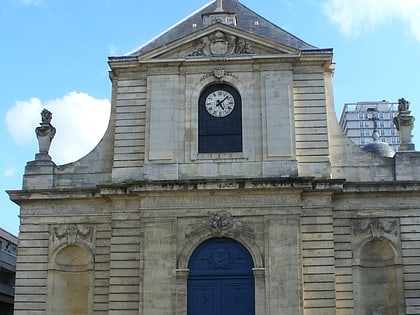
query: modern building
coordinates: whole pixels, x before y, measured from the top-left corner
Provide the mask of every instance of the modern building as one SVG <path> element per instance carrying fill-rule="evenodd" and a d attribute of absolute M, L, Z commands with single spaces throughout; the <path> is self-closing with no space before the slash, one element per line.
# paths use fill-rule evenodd
<path fill-rule="evenodd" d="M 4 229 L 0 228 L 0 315 L 13 315 L 14 304 L 15 282 L 16 265 L 17 247 L 18 241 L 17 237 L 11 234 Z"/>
<path fill-rule="evenodd" d="M 340 126 L 347 137 L 362 148 L 373 141 L 373 131 L 376 129 L 380 138 L 380 141 L 389 144 L 395 152 L 398 152 L 400 140 L 398 132 L 393 120 L 398 114 L 398 103 L 396 102 L 378 101 L 380 102 L 367 102 L 349 103 L 345 104 L 339 121 Z"/>
<path fill-rule="evenodd" d="M 16 279 L 15 315 L 73 314 L 175 315 L 325 315 L 420 314 L 420 156 L 411 140 L 414 117 L 410 116 L 407 103 L 401 103 L 396 117 L 401 143 L 399 152 L 390 157 L 363 151 L 342 133 L 334 111 L 333 96 L 333 50 L 311 45 L 270 22 L 236 0 L 218 0 L 210 2 L 134 52 L 109 59 L 112 99 L 111 117 L 105 135 L 94 150 L 76 162 L 58 166 L 48 152 L 55 131 L 52 114 L 46 108 L 41 115 L 41 125 L 35 130 L 40 148 L 34 159 L 26 164 L 22 189 L 7 192 L 19 206 L 21 224 Z"/>

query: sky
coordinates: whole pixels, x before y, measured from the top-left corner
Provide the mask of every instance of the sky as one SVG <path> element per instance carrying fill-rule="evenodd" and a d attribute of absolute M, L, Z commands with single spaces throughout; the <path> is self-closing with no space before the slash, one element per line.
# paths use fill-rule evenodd
<path fill-rule="evenodd" d="M 34 159 L 38 146 L 34 130 L 41 121 L 40 111 L 46 108 L 53 113 L 52 124 L 58 129 L 49 153 L 57 165 L 76 161 L 93 149 L 103 135 L 108 124 L 110 109 L 111 84 L 108 74 L 107 57 L 124 55 L 150 40 L 211 1 L 205 0 L 163 0 L 157 1 L 129 0 L 0 0 L 0 68 L 3 72 L 0 88 L 0 144 L 3 148 L 0 158 L 0 227 L 16 235 L 19 229 L 18 206 L 11 202 L 5 190 L 20 190 L 26 163 Z M 385 100 L 395 102 L 402 97 L 410 101 L 412 113 L 420 122 L 420 0 L 240 0 L 242 4 L 310 44 L 320 48 L 333 48 L 336 67 L 334 78 L 334 95 L 336 114 L 340 115 L 344 104 L 362 101 L 376 101 Z M 416 147 L 420 151 L 420 126 L 415 126 L 413 133 Z"/>

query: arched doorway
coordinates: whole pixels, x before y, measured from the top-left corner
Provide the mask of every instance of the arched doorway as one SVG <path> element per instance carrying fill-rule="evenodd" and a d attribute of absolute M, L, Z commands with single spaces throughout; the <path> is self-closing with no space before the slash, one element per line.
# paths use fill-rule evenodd
<path fill-rule="evenodd" d="M 246 248 L 238 242 L 229 238 L 212 238 L 201 243 L 192 254 L 188 264 L 189 270 L 188 285 L 188 304 L 187 302 L 188 315 L 255 315 L 255 288 L 254 279 L 252 271 L 253 265 L 253 261 L 251 256 Z"/>

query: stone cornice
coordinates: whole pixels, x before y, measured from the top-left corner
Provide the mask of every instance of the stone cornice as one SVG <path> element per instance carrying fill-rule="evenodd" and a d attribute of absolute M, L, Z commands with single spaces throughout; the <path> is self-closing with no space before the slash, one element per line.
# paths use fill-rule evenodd
<path fill-rule="evenodd" d="M 346 182 L 343 187 L 343 193 L 360 193 L 383 192 L 399 192 L 397 193 L 406 192 L 420 192 L 420 181 L 385 181 L 383 182 L 375 181 L 373 182 Z"/>
<path fill-rule="evenodd" d="M 242 189 L 246 190 L 251 189 L 289 189 L 303 191 L 332 191 L 341 190 L 344 180 L 322 180 L 311 177 L 282 177 L 278 178 L 244 179 L 225 179 L 203 180 L 187 180 L 165 181 L 146 181 L 118 184 L 102 185 L 98 187 L 103 195 L 138 193 L 148 192 L 177 191 L 193 190 L 194 191 L 217 190 L 237 190 Z"/>
<path fill-rule="evenodd" d="M 11 190 L 7 191 L 12 201 L 20 204 L 26 201 L 43 200 L 76 199 L 92 199 L 115 195 L 137 195 L 145 193 L 154 192 L 185 191 L 202 191 L 217 190 L 221 191 L 230 190 L 272 190 L 276 189 L 293 190 L 297 192 L 309 191 L 320 192 L 332 192 L 341 191 L 345 180 L 318 179 L 311 177 L 280 177 L 278 178 L 221 179 L 207 180 L 185 180 L 163 181 L 141 181 L 122 183 L 103 184 L 93 188 L 80 189 L 22 190 Z"/>
<path fill-rule="evenodd" d="M 387 193 L 416 192 L 420 192 L 420 181 L 400 181 L 378 182 L 347 182 L 342 179 L 317 179 L 313 177 L 279 177 L 281 178 L 239 179 L 188 180 L 160 181 L 141 181 L 122 183 L 103 184 L 93 188 L 77 189 L 54 189 L 48 190 L 42 189 L 38 190 L 34 189 L 30 190 L 8 190 L 9 198 L 16 203 L 20 204 L 26 201 L 43 200 L 95 199 L 115 195 L 129 195 L 133 196 L 148 193 L 182 191 L 201 191 L 268 190 L 291 190 L 298 193 L 303 192 L 327 192 L 335 194 L 362 193 L 371 193 L 382 192 Z"/>

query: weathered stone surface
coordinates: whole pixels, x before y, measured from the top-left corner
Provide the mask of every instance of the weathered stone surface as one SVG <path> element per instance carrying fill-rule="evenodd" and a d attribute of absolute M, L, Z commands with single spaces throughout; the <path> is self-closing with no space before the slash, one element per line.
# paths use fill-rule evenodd
<path fill-rule="evenodd" d="M 136 55 L 110 58 L 112 89 L 112 110 L 108 130 L 96 148 L 79 161 L 60 166 L 41 155 L 26 165 L 22 190 L 9 191 L 12 200 L 19 204 L 21 224 L 17 265 L 15 314 L 105 314 L 186 315 L 188 302 L 189 260 L 198 246 L 207 239 L 231 238 L 243 245 L 252 257 L 256 315 L 289 314 L 418 314 L 420 306 L 420 231 L 420 154 L 414 151 L 400 152 L 393 158 L 383 158 L 362 151 L 342 134 L 335 117 L 332 90 L 332 49 L 318 49 L 263 21 L 267 34 L 260 28 L 252 33 L 248 28 L 260 17 L 234 0 L 224 0 L 225 6 L 240 15 L 236 28 L 219 22 L 184 35 L 185 29 L 173 29 Z M 242 152 L 198 153 L 200 92 L 215 83 L 224 83 L 235 89 L 241 97 Z M 202 19 L 201 11 L 187 20 L 196 22 Z M 241 39 L 256 46 L 239 48 Z M 215 1 L 206 9 L 214 12 Z"/>

